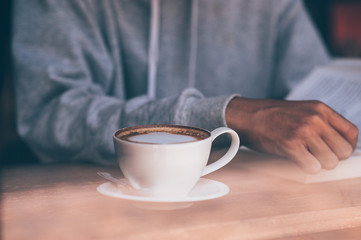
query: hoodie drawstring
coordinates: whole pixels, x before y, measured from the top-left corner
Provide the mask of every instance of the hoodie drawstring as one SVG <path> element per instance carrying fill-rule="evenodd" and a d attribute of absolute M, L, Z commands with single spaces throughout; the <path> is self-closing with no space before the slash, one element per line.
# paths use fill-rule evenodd
<path fill-rule="evenodd" d="M 160 15 L 160 0 L 151 0 L 150 33 L 150 37 L 148 51 L 148 90 L 147 94 L 150 99 L 155 99 L 156 95 L 156 85 L 157 69 L 159 49 L 159 37 Z"/>
<path fill-rule="evenodd" d="M 159 39 L 160 17 L 160 0 L 151 0 L 150 28 L 150 37 L 148 51 L 148 90 L 147 94 L 148 98 L 152 99 L 156 99 L 156 84 L 159 50 Z M 189 87 L 195 87 L 196 62 L 197 58 L 198 40 L 198 22 L 199 4 L 199 0 L 192 0 L 191 11 L 191 18 L 190 41 L 190 54 L 189 52 L 188 79 Z"/>
<path fill-rule="evenodd" d="M 198 0 L 193 0 L 192 2 L 191 17 L 191 24 L 190 39 L 190 43 L 189 64 L 189 68 L 188 66 L 189 72 L 188 79 L 189 83 L 189 87 L 195 87 L 195 83 L 196 65 L 197 56 L 198 42 L 198 14 L 199 4 Z"/>

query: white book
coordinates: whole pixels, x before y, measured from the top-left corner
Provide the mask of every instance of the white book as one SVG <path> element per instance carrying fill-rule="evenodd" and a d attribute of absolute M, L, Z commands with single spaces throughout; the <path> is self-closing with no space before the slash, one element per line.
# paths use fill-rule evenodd
<path fill-rule="evenodd" d="M 357 149 L 352 156 L 345 160 L 340 161 L 338 165 L 335 169 L 331 170 L 325 170 L 323 169 L 319 172 L 315 174 L 309 174 L 305 172 L 291 160 L 278 157 L 271 157 L 267 155 L 253 153 L 248 160 L 246 156 L 243 160 L 243 167 L 252 171 L 273 176 L 276 177 L 286 179 L 303 183 L 313 183 L 331 181 L 355 178 L 361 177 L 361 149 Z"/>

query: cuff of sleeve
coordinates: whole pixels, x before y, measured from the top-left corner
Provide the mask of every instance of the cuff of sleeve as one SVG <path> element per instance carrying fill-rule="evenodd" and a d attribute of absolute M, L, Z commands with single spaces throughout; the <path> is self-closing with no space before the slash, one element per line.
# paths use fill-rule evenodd
<path fill-rule="evenodd" d="M 176 116 L 175 122 L 178 124 L 198 127 L 209 130 L 212 130 L 218 127 L 227 126 L 225 115 L 226 108 L 229 102 L 234 98 L 238 96 L 237 94 L 216 97 L 206 98 L 196 89 L 188 89 L 183 92 L 180 97 L 179 102 L 180 107 L 177 109 L 179 110 Z"/>

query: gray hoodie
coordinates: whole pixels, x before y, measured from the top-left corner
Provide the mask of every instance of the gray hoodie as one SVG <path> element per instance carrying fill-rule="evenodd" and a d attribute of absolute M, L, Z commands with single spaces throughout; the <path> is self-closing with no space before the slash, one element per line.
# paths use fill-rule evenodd
<path fill-rule="evenodd" d="M 300 1 L 291 0 L 62 0 L 16 0 L 14 6 L 13 49 L 17 104 L 18 132 L 44 162 L 61 161 L 87 161 L 115 165 L 115 155 L 112 142 L 112 133 L 119 128 L 142 124 L 177 124 L 197 126 L 211 130 L 225 124 L 225 110 L 227 103 L 236 95 L 255 98 L 274 98 L 281 99 L 305 77 L 314 67 L 328 62 L 329 58 Z"/>

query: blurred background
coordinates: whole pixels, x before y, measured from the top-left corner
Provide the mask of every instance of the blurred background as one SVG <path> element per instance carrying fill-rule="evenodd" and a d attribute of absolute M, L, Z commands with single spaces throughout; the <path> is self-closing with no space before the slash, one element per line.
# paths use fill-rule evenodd
<path fill-rule="evenodd" d="M 11 67 L 10 53 L 11 29 L 12 0 L 1 0 L 0 3 L 0 165 L 7 165 L 23 163 L 36 163 L 37 159 L 25 143 L 21 141 L 16 132 L 15 123 L 16 118 L 14 108 L 15 107 Z M 308 11 L 330 53 L 336 57 L 346 57 L 361 58 L 361 0 L 303 0 Z"/>

